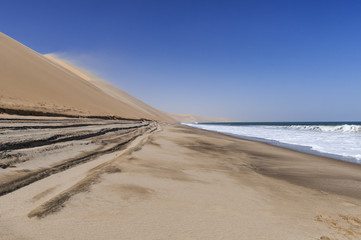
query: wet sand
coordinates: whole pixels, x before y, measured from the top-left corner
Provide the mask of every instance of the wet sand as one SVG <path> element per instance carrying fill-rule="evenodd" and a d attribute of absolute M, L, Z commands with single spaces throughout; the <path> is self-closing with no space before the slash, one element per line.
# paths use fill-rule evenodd
<path fill-rule="evenodd" d="M 261 239 L 359 239 L 361 235 L 361 166 L 318 156 L 311 155 L 256 142 L 249 141 L 179 125 L 159 124 L 151 131 L 146 131 L 117 151 L 102 155 L 63 171 L 48 176 L 0 197 L 0 239 Z"/>

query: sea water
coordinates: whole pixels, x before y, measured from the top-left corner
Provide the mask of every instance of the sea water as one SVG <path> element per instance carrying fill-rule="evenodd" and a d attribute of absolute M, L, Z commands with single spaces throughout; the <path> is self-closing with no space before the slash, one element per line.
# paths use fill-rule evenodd
<path fill-rule="evenodd" d="M 246 139 L 266 142 L 270 144 L 288 148 L 299 151 L 325 156 L 356 163 L 361 164 L 361 122 L 262 122 L 246 122 L 232 122 L 230 123 L 183 123 L 189 126 L 223 133 Z"/>

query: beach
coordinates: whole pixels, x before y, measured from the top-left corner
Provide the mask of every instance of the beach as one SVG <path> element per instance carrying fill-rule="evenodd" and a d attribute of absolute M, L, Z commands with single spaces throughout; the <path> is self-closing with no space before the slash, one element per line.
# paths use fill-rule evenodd
<path fill-rule="evenodd" d="M 358 239 L 361 235 L 361 201 L 360 174 L 361 166 L 324 157 L 312 155 L 253 141 L 245 140 L 176 124 L 157 124 L 156 130 L 142 134 L 118 151 L 108 154 L 37 181 L 0 197 L 0 239 L 207 239 Z"/>

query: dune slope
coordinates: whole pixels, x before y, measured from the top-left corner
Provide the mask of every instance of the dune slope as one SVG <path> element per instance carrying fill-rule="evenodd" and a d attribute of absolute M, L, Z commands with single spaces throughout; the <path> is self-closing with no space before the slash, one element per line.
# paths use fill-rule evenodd
<path fill-rule="evenodd" d="M 110 91 L 105 91 L 83 77 L 72 72 L 60 65 L 25 46 L 4 34 L 0 33 L 0 109 L 15 109 L 53 113 L 86 116 L 114 116 L 124 118 L 147 119 L 161 121 L 172 121 L 172 118 L 127 94 L 106 83 L 104 83 Z M 123 97 L 116 97 L 117 94 Z M 108 94 L 113 91 L 116 93 Z"/>
<path fill-rule="evenodd" d="M 128 105 L 135 110 L 142 113 L 146 116 L 152 116 L 156 119 L 161 119 L 168 122 L 174 122 L 174 119 L 168 114 L 158 110 L 152 107 L 138 99 L 132 96 L 126 92 L 112 85 L 106 81 L 95 76 L 88 72 L 83 69 L 77 67 L 53 54 L 42 55 L 45 57 L 56 64 L 57 64 L 74 74 L 82 78 L 95 86 L 103 91 L 110 96 Z"/>

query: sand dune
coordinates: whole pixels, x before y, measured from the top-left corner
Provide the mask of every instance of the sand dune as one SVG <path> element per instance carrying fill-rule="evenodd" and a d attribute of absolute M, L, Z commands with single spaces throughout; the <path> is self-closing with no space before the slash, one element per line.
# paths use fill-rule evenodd
<path fill-rule="evenodd" d="M 160 121 L 174 121 L 171 117 L 153 108 L 137 99 L 105 82 L 86 74 L 77 74 L 69 68 L 64 68 L 64 64 L 60 66 L 53 58 L 45 57 L 39 54 L 14 40 L 4 34 L 0 33 L 0 101 L 1 103 L 0 108 L 17 109 L 64 114 L 87 116 L 91 115 L 96 116 L 115 116 L 125 118 L 141 118 Z"/>
<path fill-rule="evenodd" d="M 152 118 L 157 119 L 169 122 L 174 122 L 174 119 L 168 114 L 158 110 L 152 107 L 122 90 L 112 85 L 106 81 L 97 77 L 86 71 L 73 65 L 66 61 L 61 59 L 57 56 L 53 54 L 46 54 L 45 57 L 55 63 L 68 70 L 74 74 L 88 81 L 103 91 L 107 94 L 121 102 L 126 104 L 138 112 L 144 114 L 144 116 L 153 116 L 147 118 L 152 119 Z"/>

